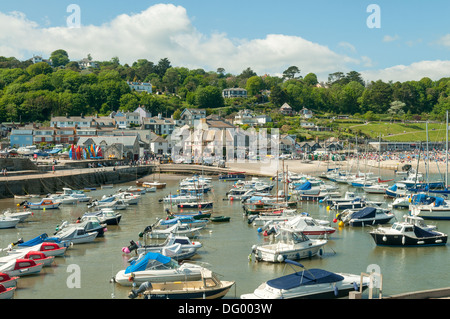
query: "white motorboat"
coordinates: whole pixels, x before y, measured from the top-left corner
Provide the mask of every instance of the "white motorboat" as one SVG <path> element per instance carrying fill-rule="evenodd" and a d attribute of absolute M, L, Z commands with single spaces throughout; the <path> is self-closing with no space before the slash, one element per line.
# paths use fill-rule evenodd
<path fill-rule="evenodd" d="M 292 229 L 282 227 L 279 230 L 279 234 L 276 241 L 272 243 L 259 245 L 254 245 L 252 248 L 252 252 L 257 260 L 267 261 L 275 263 L 282 262 L 287 259 L 295 260 L 312 257 L 321 253 L 321 248 L 326 245 L 327 241 L 326 239 L 311 239 L 302 233 L 293 231 Z"/>
<path fill-rule="evenodd" d="M 297 216 L 296 209 L 279 209 L 269 213 L 262 213 L 256 214 L 248 218 L 248 223 L 254 226 L 262 226 L 263 231 L 269 225 L 276 223 L 284 222 Z"/>
<path fill-rule="evenodd" d="M 390 186 L 388 184 L 376 183 L 375 184 L 368 186 L 364 186 L 363 188 L 366 194 L 384 194 L 386 193 L 386 189 Z"/>
<path fill-rule="evenodd" d="M 29 211 L 17 211 L 7 210 L 3 212 L 3 214 L 4 216 L 12 218 L 17 218 L 21 221 L 18 222 L 23 222 L 31 216 L 33 215 L 33 212 Z"/>
<path fill-rule="evenodd" d="M 184 263 L 181 265 L 176 261 L 159 253 L 150 252 L 140 255 L 138 259 L 132 260 L 130 266 L 123 270 L 121 270 L 115 275 L 114 280 L 117 283 L 123 286 L 132 286 L 134 283 L 139 285 L 147 281 L 153 282 L 163 282 L 187 280 L 188 281 L 201 279 L 201 271 L 204 267 L 191 263 Z"/>
<path fill-rule="evenodd" d="M 286 264 L 298 266 L 304 269 L 301 271 L 297 271 L 293 273 L 269 280 L 265 282 L 255 289 L 253 293 L 240 295 L 240 299 L 311 299 L 324 298 L 329 299 L 334 298 L 347 297 L 350 291 L 363 291 L 369 286 L 369 278 L 358 275 L 345 273 L 336 273 L 320 269 L 305 269 L 303 265 L 291 260 L 285 260 Z"/>
<path fill-rule="evenodd" d="M 198 202 L 199 200 L 199 196 L 193 195 L 168 195 L 161 200 L 166 204 L 177 204 L 185 202 L 185 203 Z"/>
<path fill-rule="evenodd" d="M 197 227 L 192 227 L 188 224 L 184 224 L 179 221 L 177 223 L 171 226 L 167 227 L 158 227 L 158 224 L 156 227 L 150 226 L 146 227 L 144 232 L 148 237 L 153 238 L 167 238 L 171 234 L 182 236 L 186 236 L 191 238 L 197 236 L 201 230 L 205 227 L 205 223 Z"/>
<path fill-rule="evenodd" d="M 17 276 L 21 277 L 21 276 L 37 274 L 41 272 L 43 265 L 42 263 L 37 263 L 31 259 L 14 259 L 4 264 L 0 265 L 0 272 L 8 274 L 10 277 Z"/>
<path fill-rule="evenodd" d="M 88 196 L 82 191 L 78 190 L 73 190 L 69 188 L 63 188 L 63 194 L 67 196 L 69 196 L 73 198 L 77 198 L 78 202 L 88 202 L 93 198 Z"/>
<path fill-rule="evenodd" d="M 7 216 L 0 216 L 0 229 L 14 228 L 20 221 L 20 219 L 18 218 L 14 218 Z"/>
<path fill-rule="evenodd" d="M 196 241 L 192 241 L 186 236 L 178 236 L 171 233 L 163 243 L 149 243 L 142 244 L 139 242 L 130 241 L 130 246 L 122 248 L 122 252 L 129 253 L 135 250 L 139 255 L 144 253 L 151 252 L 160 253 L 171 258 L 179 261 L 184 259 L 188 259 L 195 255 L 202 246 L 200 242 Z"/>
<path fill-rule="evenodd" d="M 90 205 L 89 203 L 88 208 L 92 208 L 94 207 L 100 209 L 104 209 L 104 208 L 108 209 L 119 210 L 124 210 L 128 208 L 130 206 L 122 200 L 117 200 L 107 201 L 103 202 L 95 200 Z"/>
<path fill-rule="evenodd" d="M 78 198 L 73 197 L 69 195 L 59 194 L 51 194 L 47 195 L 46 199 L 50 199 L 56 202 L 58 202 L 62 204 L 63 205 L 76 205 L 78 202 Z"/>
<path fill-rule="evenodd" d="M 96 231 L 88 232 L 87 233 L 83 227 L 71 226 L 64 228 L 52 237 L 59 239 L 61 241 L 68 241 L 74 244 L 79 244 L 90 243 L 94 241 L 98 234 L 98 232 Z"/>
<path fill-rule="evenodd" d="M 408 209 L 410 205 L 411 201 L 411 194 L 404 196 L 399 196 L 395 198 L 394 199 L 393 201 L 389 206 L 395 209 Z"/>
<path fill-rule="evenodd" d="M 113 195 L 117 200 L 121 200 L 125 203 L 129 205 L 136 205 L 139 203 L 141 195 L 135 194 L 128 192 L 120 192 L 114 195 Z"/>
<path fill-rule="evenodd" d="M 445 200 L 441 197 L 429 196 L 434 200 L 430 203 L 419 203 L 417 204 L 411 203 L 409 207 L 412 215 L 418 216 L 424 219 L 439 220 L 450 220 L 450 202 L 447 200 Z"/>
<path fill-rule="evenodd" d="M 296 232 L 301 232 L 309 238 L 314 239 L 320 239 L 329 238 L 329 236 L 335 232 L 335 228 L 329 226 L 329 221 L 323 221 L 317 220 L 309 216 L 305 215 L 299 215 L 283 223 L 279 224 L 279 226 L 284 227 L 290 228 Z"/>

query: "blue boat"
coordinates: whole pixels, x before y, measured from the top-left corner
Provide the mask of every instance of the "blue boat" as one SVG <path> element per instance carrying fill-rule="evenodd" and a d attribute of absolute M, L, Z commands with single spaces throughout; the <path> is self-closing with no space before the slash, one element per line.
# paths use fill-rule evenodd
<path fill-rule="evenodd" d="M 384 209 L 372 207 L 367 207 L 355 212 L 350 212 L 350 214 L 346 215 L 343 213 L 342 215 L 338 215 L 338 219 L 341 219 L 344 223 L 354 227 L 363 226 L 371 226 L 381 224 L 385 224 L 389 222 L 394 218 L 394 214 L 393 214 L 388 211 Z"/>
<path fill-rule="evenodd" d="M 244 172 L 232 172 L 228 173 L 219 175 L 219 180 L 222 181 L 235 181 L 245 179 L 246 177 Z"/>
<path fill-rule="evenodd" d="M 21 239 L 16 243 L 15 244 L 19 247 L 23 248 L 30 247 L 40 244 L 44 242 L 53 242 L 64 245 L 62 246 L 64 247 L 68 247 L 70 243 L 68 242 L 61 241 L 59 238 L 55 237 L 49 237 L 47 233 L 44 233 L 40 235 L 25 242 Z"/>

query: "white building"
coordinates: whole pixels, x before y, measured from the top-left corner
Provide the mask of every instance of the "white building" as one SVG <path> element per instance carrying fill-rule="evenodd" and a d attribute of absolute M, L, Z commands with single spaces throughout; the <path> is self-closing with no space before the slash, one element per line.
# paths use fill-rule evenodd
<path fill-rule="evenodd" d="M 225 98 L 236 98 L 241 97 L 246 98 L 247 96 L 247 90 L 246 90 L 242 88 L 231 88 L 227 89 L 224 89 L 222 92 L 222 96 Z"/>
<path fill-rule="evenodd" d="M 143 92 L 152 93 L 152 87 L 151 83 L 147 82 L 135 82 L 127 81 L 127 83 L 132 91 L 133 90 L 134 90 L 138 92 Z"/>

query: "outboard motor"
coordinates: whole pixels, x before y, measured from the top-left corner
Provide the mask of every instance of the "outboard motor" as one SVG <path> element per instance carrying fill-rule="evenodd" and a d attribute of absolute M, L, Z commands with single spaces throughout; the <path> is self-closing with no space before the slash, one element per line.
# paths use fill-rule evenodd
<path fill-rule="evenodd" d="M 148 289 L 151 289 L 152 287 L 151 283 L 148 281 L 143 283 L 142 283 L 137 290 L 133 289 L 131 291 L 128 295 L 128 296 L 130 299 L 134 299 L 138 297 L 139 295 L 140 294 L 144 292 Z"/>

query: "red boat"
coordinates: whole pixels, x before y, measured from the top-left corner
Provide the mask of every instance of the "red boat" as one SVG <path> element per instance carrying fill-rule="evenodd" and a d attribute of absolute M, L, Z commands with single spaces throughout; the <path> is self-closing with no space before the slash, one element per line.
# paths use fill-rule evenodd
<path fill-rule="evenodd" d="M 37 263 L 33 260 L 29 259 L 24 259 L 20 258 L 18 259 L 12 260 L 0 266 L 0 272 L 6 273 L 10 276 L 21 276 L 35 274 L 39 273 L 43 267 L 43 263 Z"/>
<path fill-rule="evenodd" d="M 15 291 L 16 287 L 11 287 L 7 288 L 0 284 L 0 299 L 12 299 Z"/>
<path fill-rule="evenodd" d="M 53 263 L 55 256 L 46 256 L 43 252 L 37 251 L 30 251 L 26 253 L 23 258 L 26 259 L 31 259 L 39 263 L 42 263 L 45 268 L 45 266 L 49 266 Z"/>
<path fill-rule="evenodd" d="M 5 273 L 0 273 L 0 284 L 4 286 L 5 288 L 16 287 L 19 277 L 17 276 L 12 277 Z"/>

